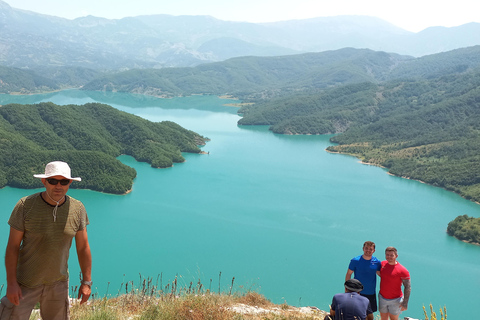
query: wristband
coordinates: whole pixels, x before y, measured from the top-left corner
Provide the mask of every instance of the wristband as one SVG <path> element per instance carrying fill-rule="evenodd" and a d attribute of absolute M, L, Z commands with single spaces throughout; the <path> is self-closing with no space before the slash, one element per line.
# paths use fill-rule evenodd
<path fill-rule="evenodd" d="M 91 287 L 93 283 L 92 281 L 88 281 L 82 280 L 81 283 L 82 285 L 86 285 L 90 287 Z"/>

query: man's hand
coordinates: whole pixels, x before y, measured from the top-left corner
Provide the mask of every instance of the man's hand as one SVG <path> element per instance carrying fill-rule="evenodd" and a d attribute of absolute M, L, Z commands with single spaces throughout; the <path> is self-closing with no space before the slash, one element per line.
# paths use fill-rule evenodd
<path fill-rule="evenodd" d="M 407 310 L 408 306 L 409 305 L 406 305 L 403 301 L 400 305 L 401 311 L 403 311 Z"/>
<path fill-rule="evenodd" d="M 22 294 L 21 289 L 18 283 L 17 282 L 13 282 L 15 283 L 8 284 L 7 289 L 7 293 L 6 295 L 9 301 L 15 305 L 18 306 L 20 303 L 21 298 L 22 300 Z"/>
<path fill-rule="evenodd" d="M 86 302 L 89 298 L 91 294 L 91 290 L 90 286 L 86 285 L 87 284 L 82 284 L 79 289 L 78 298 L 79 299 L 81 299 L 80 305 Z"/>

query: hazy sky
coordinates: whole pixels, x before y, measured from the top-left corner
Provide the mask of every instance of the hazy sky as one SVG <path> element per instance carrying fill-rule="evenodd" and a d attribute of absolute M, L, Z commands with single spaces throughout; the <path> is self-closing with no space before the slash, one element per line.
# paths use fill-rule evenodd
<path fill-rule="evenodd" d="M 72 19 L 83 16 L 90 15 L 112 19 L 118 19 L 129 16 L 156 14 L 185 15 L 209 15 L 222 20 L 233 21 L 258 22 L 268 22 L 342 15 L 366 15 L 380 18 L 397 26 L 410 31 L 417 32 L 431 26 L 444 26 L 449 27 L 461 25 L 470 22 L 480 22 L 480 15 L 478 9 L 478 0 L 457 0 L 453 1 L 425 0 L 128 0 L 2 0 L 15 8 Z"/>

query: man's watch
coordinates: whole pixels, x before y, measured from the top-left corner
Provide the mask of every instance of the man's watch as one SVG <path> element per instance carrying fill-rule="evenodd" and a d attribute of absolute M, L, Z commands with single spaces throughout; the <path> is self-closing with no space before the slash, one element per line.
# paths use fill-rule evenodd
<path fill-rule="evenodd" d="M 93 283 L 94 282 L 90 281 L 81 280 L 81 284 L 83 285 L 87 285 L 87 286 L 91 287 Z"/>

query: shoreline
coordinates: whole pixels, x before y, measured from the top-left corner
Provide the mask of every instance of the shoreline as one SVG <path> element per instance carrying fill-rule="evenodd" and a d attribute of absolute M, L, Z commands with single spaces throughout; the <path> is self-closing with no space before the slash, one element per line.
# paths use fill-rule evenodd
<path fill-rule="evenodd" d="M 81 87 L 73 87 L 63 88 L 55 90 L 44 90 L 37 92 L 22 93 L 20 92 L 1 93 L 0 94 L 10 95 L 19 96 L 27 96 L 52 93 L 63 91 L 66 90 L 82 89 L 82 85 Z"/>
<path fill-rule="evenodd" d="M 454 236 L 452 237 L 457 238 L 455 239 L 459 240 L 465 243 L 474 245 L 479 246 L 480 246 L 480 243 L 467 241 L 466 240 L 462 240 Z"/>
<path fill-rule="evenodd" d="M 17 96 L 27 96 L 45 94 L 60 92 L 66 90 L 79 90 L 84 87 L 82 86 L 78 87 L 73 87 L 57 89 L 57 90 L 33 92 L 24 93 L 20 92 L 0 93 L 1 94 Z M 158 94 L 145 90 L 145 92 L 130 92 L 124 91 L 127 93 L 143 95 L 161 99 L 171 99 L 179 97 L 187 97 L 183 95 Z M 240 108 L 247 105 L 251 105 L 255 104 L 251 102 L 247 103 L 240 102 L 238 103 L 229 103 L 223 104 L 223 106 L 230 107 Z M 216 96 L 220 99 L 231 100 L 238 100 L 240 99 L 231 95 L 219 95 L 213 94 L 211 95 Z M 91 90 L 97 92 L 108 92 L 103 90 Z M 192 94 L 189 96 L 203 95 L 205 94 Z M 111 92 L 124 92 L 122 91 L 112 90 Z"/>
<path fill-rule="evenodd" d="M 387 170 L 386 173 L 387 174 L 394 177 L 397 177 L 410 180 L 415 181 L 434 187 L 440 188 L 449 192 L 451 192 L 457 195 L 458 195 L 464 199 L 472 202 L 480 206 L 480 202 L 470 199 L 468 199 L 458 193 L 440 186 L 435 186 L 431 184 L 424 181 L 407 176 L 402 176 L 394 174 L 390 172 L 389 172 L 387 168 L 381 165 L 369 162 L 365 162 L 359 157 L 353 154 L 339 152 L 337 151 L 333 151 L 326 149 L 325 150 L 325 151 L 334 154 L 339 154 L 351 156 L 355 157 L 359 160 L 358 162 L 365 165 L 369 165 L 378 167 Z"/>
<path fill-rule="evenodd" d="M 474 201 L 466 198 L 455 192 L 442 187 L 436 186 L 433 185 L 421 180 L 412 178 L 407 176 L 401 176 L 390 173 L 386 167 L 373 163 L 369 162 L 365 162 L 360 159 L 361 158 L 354 156 L 359 159 L 358 163 L 366 165 L 374 166 L 387 170 L 386 173 L 391 176 L 410 180 L 420 182 L 420 183 L 434 187 L 438 187 L 449 192 L 451 192 L 458 195 L 464 199 L 473 202 L 478 205 L 480 205 L 479 201 Z M 464 240 L 454 236 L 447 233 L 447 235 L 448 235 L 456 239 L 465 243 L 477 246 L 480 246 L 480 243 Z M 342 153 L 337 151 L 332 151 L 325 149 L 326 152 L 353 156 L 354 155 L 346 153 Z"/>

